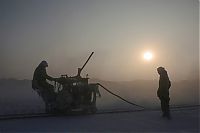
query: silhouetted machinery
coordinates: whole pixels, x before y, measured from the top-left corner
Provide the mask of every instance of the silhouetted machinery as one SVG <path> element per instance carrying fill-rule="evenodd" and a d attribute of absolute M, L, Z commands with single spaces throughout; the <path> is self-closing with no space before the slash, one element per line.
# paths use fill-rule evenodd
<path fill-rule="evenodd" d="M 61 77 L 57 79 L 57 90 L 56 107 L 56 112 L 62 113 L 66 113 L 70 112 L 79 111 L 86 113 L 95 113 L 97 110 L 96 103 L 96 99 L 98 95 L 100 98 L 100 94 L 98 89 L 98 85 L 97 83 L 89 84 L 88 81 L 89 78 L 87 77 L 85 78 L 81 77 L 81 73 L 83 69 L 90 59 L 94 52 L 93 51 L 85 63 L 82 67 L 83 68 L 78 68 L 78 73 L 77 75 L 72 77 L 68 77 L 67 75 L 61 75 Z"/>

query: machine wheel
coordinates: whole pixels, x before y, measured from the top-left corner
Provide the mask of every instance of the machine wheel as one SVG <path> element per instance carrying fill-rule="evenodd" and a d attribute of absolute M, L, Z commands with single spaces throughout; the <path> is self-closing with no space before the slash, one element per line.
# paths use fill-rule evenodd
<path fill-rule="evenodd" d="M 92 107 L 90 110 L 92 114 L 95 114 L 97 112 L 97 108 L 96 107 Z"/>
<path fill-rule="evenodd" d="M 71 110 L 71 105 L 73 100 L 72 96 L 67 90 L 63 90 L 59 92 L 56 99 L 56 109 L 60 112 L 64 113 L 65 112 L 69 112 L 70 108 Z"/>

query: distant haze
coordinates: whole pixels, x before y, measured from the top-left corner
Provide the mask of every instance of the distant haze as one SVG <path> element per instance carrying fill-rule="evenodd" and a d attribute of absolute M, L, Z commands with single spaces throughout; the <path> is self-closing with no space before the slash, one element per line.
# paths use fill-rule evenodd
<path fill-rule="evenodd" d="M 199 0 L 1 0 L 0 5 L 0 78 L 31 79 L 35 68 L 43 60 L 47 60 L 49 64 L 47 71 L 49 75 L 58 77 L 62 74 L 67 74 L 71 77 L 77 73 L 77 68 L 82 66 L 91 52 L 95 52 L 93 56 L 83 71 L 82 75 L 84 76 L 88 73 L 90 78 L 96 78 L 105 80 L 122 81 L 141 79 L 159 79 L 156 71 L 156 67 L 163 66 L 167 69 L 171 80 L 198 79 L 199 71 Z M 148 62 L 142 59 L 142 54 L 147 50 L 151 50 L 154 55 L 153 60 Z"/>
<path fill-rule="evenodd" d="M 31 87 L 31 80 L 22 80 L 4 79 L 0 79 L 0 106 L 1 110 L 0 111 L 0 115 L 4 114 L 23 113 L 30 113 L 44 111 L 44 103 L 37 93 Z M 158 81 L 146 80 L 124 81 L 117 82 L 109 81 L 93 80 L 89 80 L 90 83 L 99 83 L 101 84 L 114 93 L 124 98 L 129 101 L 144 107 L 147 109 L 152 108 L 160 108 L 160 102 L 157 96 Z M 185 81 L 172 82 L 172 85 L 170 89 L 170 107 L 177 106 L 184 106 L 199 105 L 199 86 L 197 81 L 189 81 L 185 80 Z M 101 94 L 101 97 L 97 97 L 97 106 L 98 110 L 102 110 L 129 109 L 139 109 L 138 107 L 130 105 L 107 92 L 103 88 L 99 87 L 99 90 Z M 57 90 L 57 88 L 54 89 Z"/>

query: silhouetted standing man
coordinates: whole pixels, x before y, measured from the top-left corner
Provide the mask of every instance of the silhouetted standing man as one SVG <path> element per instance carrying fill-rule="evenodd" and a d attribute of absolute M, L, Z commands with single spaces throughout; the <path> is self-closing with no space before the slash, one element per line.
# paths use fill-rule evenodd
<path fill-rule="evenodd" d="M 46 71 L 46 67 L 48 67 L 48 63 L 46 61 L 42 61 L 35 70 L 34 73 L 32 83 L 32 88 L 38 92 L 42 98 L 45 103 L 46 108 L 46 112 L 52 111 L 50 110 L 53 108 L 56 96 L 56 94 L 54 90 L 54 87 L 46 81 L 48 80 L 53 81 L 51 80 L 55 80 L 55 78 L 53 78 L 47 75 Z"/>
<path fill-rule="evenodd" d="M 161 102 L 161 107 L 163 114 L 162 116 L 164 117 L 168 117 L 166 118 L 170 119 L 169 100 L 170 102 L 169 91 L 170 86 L 171 88 L 171 83 L 168 76 L 167 71 L 166 72 L 165 68 L 161 67 L 159 67 L 158 66 L 157 71 L 160 76 L 159 81 L 159 87 L 157 91 L 157 95 L 159 98 Z"/>

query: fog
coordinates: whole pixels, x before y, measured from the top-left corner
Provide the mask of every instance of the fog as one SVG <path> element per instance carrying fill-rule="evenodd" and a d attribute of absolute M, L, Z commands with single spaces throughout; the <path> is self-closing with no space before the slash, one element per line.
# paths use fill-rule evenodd
<path fill-rule="evenodd" d="M 35 113 L 44 112 L 44 104 L 42 100 L 38 95 L 31 87 L 31 81 L 29 80 L 1 79 L 0 82 L 0 115 L 10 114 L 29 113 Z M 144 107 L 146 109 L 151 109 L 160 108 L 160 102 L 156 94 L 158 86 L 158 81 L 148 80 L 138 80 L 126 82 L 117 82 L 105 81 L 94 79 L 90 79 L 90 83 L 100 83 L 114 93 L 119 95 L 129 101 Z M 170 107 L 178 106 L 199 105 L 199 86 L 198 81 L 194 81 L 186 81 L 172 82 L 172 86 L 170 89 Z M 99 87 L 100 92 L 102 97 L 97 99 L 97 106 L 98 110 L 114 110 L 118 109 L 127 110 L 132 110 L 141 109 L 141 108 L 128 104 L 115 97 L 103 89 Z"/>
<path fill-rule="evenodd" d="M 93 0 L 56 0 L 43 0 L 42 2 L 37 0 L 2 0 L 0 6 L 1 11 L 0 14 L 0 59 L 1 63 L 0 68 L 0 78 L 32 79 L 33 71 L 42 60 L 47 60 L 49 64 L 48 73 L 54 77 L 58 77 L 62 74 L 75 75 L 78 67 L 81 67 L 86 59 L 93 50 L 95 53 L 86 67 L 83 72 L 83 77 L 88 73 L 91 78 L 95 78 L 112 81 L 130 81 L 139 79 L 152 80 L 157 80 L 158 76 L 155 70 L 159 66 L 163 66 L 167 69 L 172 81 L 198 79 L 199 69 L 199 10 L 199 0 L 175 0 L 171 1 L 157 0 L 109 0 L 105 1 Z M 145 50 L 151 50 L 154 55 L 153 61 L 148 62 L 142 59 L 142 55 Z"/>
<path fill-rule="evenodd" d="M 192 105 L 199 104 L 199 4 L 199 0 L 74 0 L 10 0 L 1 0 L 0 9 L 0 63 L 0 103 L 1 113 L 33 112 L 44 111 L 44 105 L 41 99 L 31 88 L 31 80 L 35 69 L 42 60 L 46 60 L 49 65 L 46 72 L 53 77 L 60 77 L 61 74 L 68 74 L 68 76 L 73 76 L 77 74 L 77 68 L 82 66 L 92 51 L 94 54 L 82 72 L 83 78 L 88 74 L 91 82 L 99 82 L 121 96 L 133 102 L 146 108 L 155 108 L 159 107 L 159 101 L 156 95 L 158 84 L 158 75 L 155 69 L 159 66 L 165 67 L 169 74 L 169 78 L 172 83 L 170 90 L 170 103 L 172 106 L 179 105 Z M 101 88 L 102 97 L 97 100 L 99 109 L 114 108 L 135 108 L 117 99 Z M 143 55 L 145 51 L 152 51 L 153 57 L 150 61 L 144 60 Z"/>

